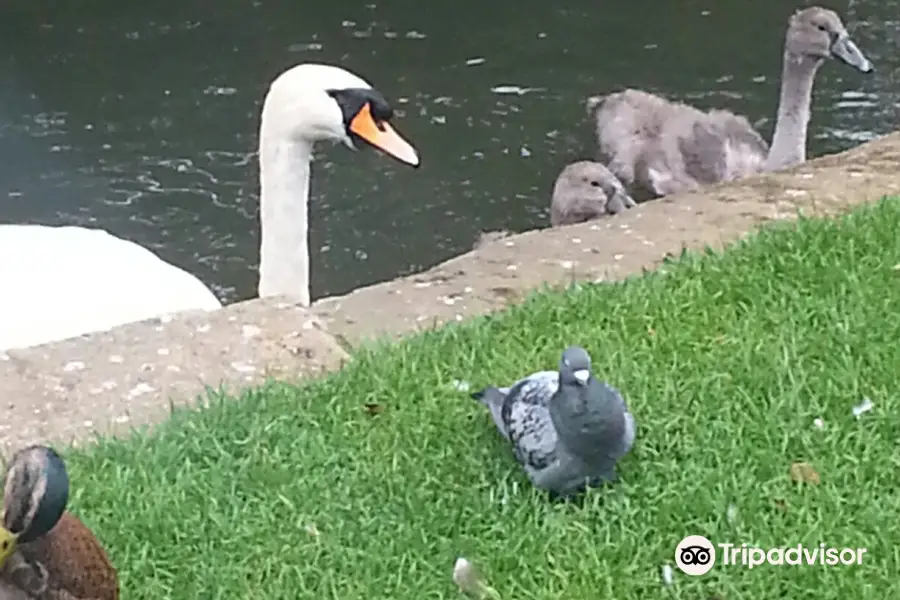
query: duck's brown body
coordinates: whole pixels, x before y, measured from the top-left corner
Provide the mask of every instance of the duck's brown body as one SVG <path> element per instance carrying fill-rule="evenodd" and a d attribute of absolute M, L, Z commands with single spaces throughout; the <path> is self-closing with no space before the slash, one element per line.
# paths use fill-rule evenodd
<path fill-rule="evenodd" d="M 35 541 L 20 545 L 16 553 L 0 571 L 0 600 L 119 600 L 119 588 L 117 574 L 100 543 L 87 526 L 67 511 L 52 530 Z"/>

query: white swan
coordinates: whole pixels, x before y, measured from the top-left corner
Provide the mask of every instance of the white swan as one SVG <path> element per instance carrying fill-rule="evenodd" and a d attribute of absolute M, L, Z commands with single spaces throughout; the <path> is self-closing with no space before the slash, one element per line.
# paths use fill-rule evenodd
<path fill-rule="evenodd" d="M 595 119 L 600 158 L 634 195 L 642 199 L 697 189 L 701 186 L 740 178 L 762 171 L 774 171 L 805 161 L 812 90 L 816 72 L 827 58 L 833 57 L 865 73 L 873 71 L 872 65 L 852 40 L 836 12 L 819 7 L 810 7 L 794 13 L 789 20 L 784 47 L 780 98 L 771 148 L 752 127 L 747 119 L 724 110 L 703 111 L 638 90 L 628 90 L 587 100 L 588 111 Z"/>
<path fill-rule="evenodd" d="M 212 310 L 222 307 L 215 295 L 195 276 L 166 262 L 144 247 L 97 229 L 27 225 L 0 225 L 0 350 L 33 346 L 183 310 Z M 262 109 L 259 148 L 261 238 L 259 296 L 288 295 L 304 306 L 309 306 L 308 193 L 313 144 L 320 140 L 341 141 L 353 149 L 355 141 L 365 141 L 413 168 L 419 166 L 418 152 L 389 125 L 393 110 L 382 94 L 360 77 L 337 66 L 303 63 L 282 73 L 272 83 Z"/>

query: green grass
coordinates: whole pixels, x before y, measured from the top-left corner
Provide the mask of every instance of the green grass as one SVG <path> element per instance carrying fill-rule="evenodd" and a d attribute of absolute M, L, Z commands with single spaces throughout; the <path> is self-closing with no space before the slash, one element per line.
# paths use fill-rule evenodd
<path fill-rule="evenodd" d="M 479 565 L 505 600 L 566 599 L 871 599 L 900 598 L 898 451 L 900 400 L 900 202 L 886 201 L 837 221 L 810 221 L 766 231 L 720 255 L 686 256 L 655 273 L 614 285 L 589 286 L 534 296 L 509 312 L 426 334 L 403 344 L 362 350 L 344 372 L 300 388 L 277 383 L 199 412 L 180 410 L 154 434 L 67 452 L 74 488 L 73 507 L 100 534 L 121 574 L 124 599 L 364 599 L 419 600 L 460 597 L 450 578 L 454 559 L 463 555 Z M 453 387 L 456 378 L 479 386 L 510 381 L 523 373 L 555 366 L 562 346 L 579 342 L 592 352 L 597 374 L 622 388 L 639 422 L 638 445 L 620 465 L 620 484 L 588 494 L 582 503 L 552 503 L 530 487 L 480 405 Z M 671 587 L 660 583 L 661 565 L 672 564 L 676 542 L 692 533 L 720 542 L 869 548 L 862 567 L 717 567 L 706 576 L 692 578 L 675 571 Z M 794 483 L 788 475 L 792 462 L 811 462 L 822 478 L 818 485 Z M 875 409 L 856 420 L 850 410 L 868 396 Z M 383 413 L 371 415 L 364 404 L 383 405 Z"/>

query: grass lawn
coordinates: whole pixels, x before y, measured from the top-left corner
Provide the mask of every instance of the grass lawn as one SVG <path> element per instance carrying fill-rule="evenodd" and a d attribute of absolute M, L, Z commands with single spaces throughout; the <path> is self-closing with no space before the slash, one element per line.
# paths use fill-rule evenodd
<path fill-rule="evenodd" d="M 300 388 L 277 383 L 200 412 L 180 411 L 154 434 L 67 452 L 73 483 L 73 509 L 101 535 L 121 573 L 124 599 L 362 599 L 421 600 L 460 597 L 450 577 L 455 558 L 463 556 L 478 564 L 504 600 L 774 599 L 881 600 L 900 597 L 900 496 L 898 478 L 900 419 L 900 201 L 887 201 L 838 221 L 808 221 L 767 231 L 719 255 L 689 255 L 650 275 L 613 285 L 592 285 L 540 295 L 505 313 L 436 331 L 399 345 L 363 350 L 344 372 Z M 482 407 L 454 386 L 454 379 L 470 382 L 474 388 L 556 365 L 561 348 L 581 343 L 593 354 L 596 373 L 623 390 L 640 425 L 635 451 L 620 464 L 620 484 L 588 494 L 581 504 L 553 504 L 530 488 Z M 719 542 L 868 548 L 862 566 L 716 567 L 704 577 L 689 577 L 676 570 L 671 586 L 661 583 L 662 565 L 673 565 L 675 544 L 691 533 Z M 809 462 L 821 478 L 818 484 L 791 481 L 791 464 Z M 851 409 L 868 396 L 875 408 L 857 419 Z"/>

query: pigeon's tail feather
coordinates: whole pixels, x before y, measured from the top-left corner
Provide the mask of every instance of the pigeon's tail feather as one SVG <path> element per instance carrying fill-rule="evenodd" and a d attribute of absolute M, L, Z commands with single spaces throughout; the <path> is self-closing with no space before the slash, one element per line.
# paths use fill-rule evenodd
<path fill-rule="evenodd" d="M 502 404 L 505 399 L 506 394 L 503 389 L 492 386 L 489 386 L 481 390 L 471 393 L 472 398 L 487 406 L 490 406 L 496 403 Z"/>
<path fill-rule="evenodd" d="M 504 437 L 508 439 L 509 437 L 508 429 L 502 417 L 503 406 L 506 399 L 506 394 L 503 389 L 491 386 L 471 394 L 472 398 L 477 400 L 488 407 L 493 420 L 497 428 Z"/>

